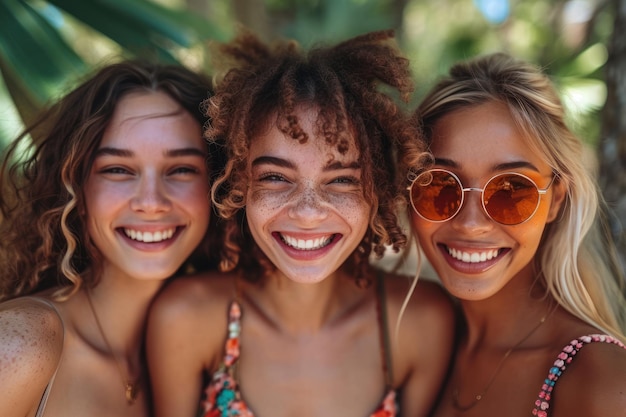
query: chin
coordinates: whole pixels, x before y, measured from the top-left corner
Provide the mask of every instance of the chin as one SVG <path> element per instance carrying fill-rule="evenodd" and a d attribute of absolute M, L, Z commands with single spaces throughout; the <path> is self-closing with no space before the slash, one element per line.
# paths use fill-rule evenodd
<path fill-rule="evenodd" d="M 284 272 L 284 275 L 290 280 L 297 283 L 306 284 L 316 284 L 321 282 L 328 278 L 332 273 L 327 271 L 322 272 L 316 271 L 317 272 L 309 271 L 292 271 L 290 272 Z"/>

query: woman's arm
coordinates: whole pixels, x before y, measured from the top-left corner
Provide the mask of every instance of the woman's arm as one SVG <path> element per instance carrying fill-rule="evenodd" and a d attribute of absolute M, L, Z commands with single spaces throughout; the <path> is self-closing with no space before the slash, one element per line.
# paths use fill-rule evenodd
<path fill-rule="evenodd" d="M 0 304 L 0 415 L 4 417 L 21 417 L 29 414 L 38 407 L 46 387 L 56 370 L 62 354 L 64 333 L 62 320 L 54 308 L 43 303 L 29 298 L 20 298 Z"/>

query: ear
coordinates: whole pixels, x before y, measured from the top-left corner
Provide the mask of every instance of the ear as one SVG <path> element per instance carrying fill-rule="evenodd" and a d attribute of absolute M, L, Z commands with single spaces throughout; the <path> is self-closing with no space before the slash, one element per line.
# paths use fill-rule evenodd
<path fill-rule="evenodd" d="M 557 178 L 551 188 L 552 192 L 551 197 L 551 203 L 547 219 L 547 223 L 551 223 L 557 218 L 564 203 L 566 195 L 566 189 L 562 181 L 558 178 Z"/>

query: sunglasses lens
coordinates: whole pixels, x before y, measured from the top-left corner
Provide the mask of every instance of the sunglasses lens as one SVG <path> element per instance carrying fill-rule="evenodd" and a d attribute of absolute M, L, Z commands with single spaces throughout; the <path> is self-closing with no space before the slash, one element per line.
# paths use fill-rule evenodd
<path fill-rule="evenodd" d="M 458 211 L 462 201 L 463 192 L 461 186 L 454 176 L 445 171 L 437 170 L 432 170 L 420 174 L 413 183 L 410 192 L 411 202 L 415 211 L 427 220 L 436 221 L 444 221 L 454 216 Z"/>
<path fill-rule="evenodd" d="M 495 177 L 487 184 L 484 190 L 484 205 L 487 212 L 493 220 L 505 225 L 514 225 L 522 223 L 533 215 L 538 206 L 539 200 L 539 193 L 535 184 L 530 180 L 524 176 L 513 174 L 504 174 Z"/>

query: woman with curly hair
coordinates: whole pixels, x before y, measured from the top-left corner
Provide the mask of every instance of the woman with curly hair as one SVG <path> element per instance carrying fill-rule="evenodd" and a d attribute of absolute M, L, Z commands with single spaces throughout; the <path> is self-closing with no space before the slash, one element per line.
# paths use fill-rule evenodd
<path fill-rule="evenodd" d="M 413 226 L 421 247 L 446 288 L 459 301 L 466 321 L 452 371 L 435 416 L 555 416 L 623 416 L 626 409 L 626 373 L 624 280 L 609 236 L 601 237 L 602 200 L 595 181 L 584 163 L 582 143 L 566 126 L 562 104 L 548 77 L 534 66 L 504 54 L 494 54 L 459 63 L 428 94 L 416 111 L 435 161 L 426 171 L 405 152 L 404 162 L 415 175 L 410 190 Z"/>
<path fill-rule="evenodd" d="M 229 159 L 224 173 L 212 187 L 213 202 L 225 220 L 224 274 L 208 274 L 177 280 L 155 300 L 148 324 L 147 351 L 157 416 L 197 416 L 236 416 L 398 416 L 397 403 L 406 416 L 425 416 L 432 406 L 447 368 L 452 341 L 453 317 L 450 301 L 436 284 L 421 282 L 407 301 L 412 280 L 372 269 L 369 255 L 381 256 L 387 244 L 397 251 L 407 240 L 398 224 L 395 140 L 416 139 L 417 131 L 383 87 L 394 89 L 406 99 L 412 88 L 408 62 L 398 51 L 391 32 L 375 32 L 351 39 L 337 45 L 303 51 L 293 42 L 281 42 L 269 47 L 247 32 L 221 47 L 215 61 L 231 63 L 206 106 L 212 123 L 204 135 L 225 146 Z"/>
<path fill-rule="evenodd" d="M 149 416 L 150 410 L 149 386 L 142 347 L 148 305 L 167 278 L 189 268 L 202 270 L 217 267 L 217 258 L 211 258 L 215 228 L 210 219 L 209 182 L 223 167 L 223 158 L 202 139 L 202 127 L 206 119 L 199 106 L 211 90 L 210 80 L 180 66 L 164 66 L 128 61 L 104 67 L 44 112 L 36 123 L 8 148 L 1 170 L 0 279 L 0 416 Z"/>

